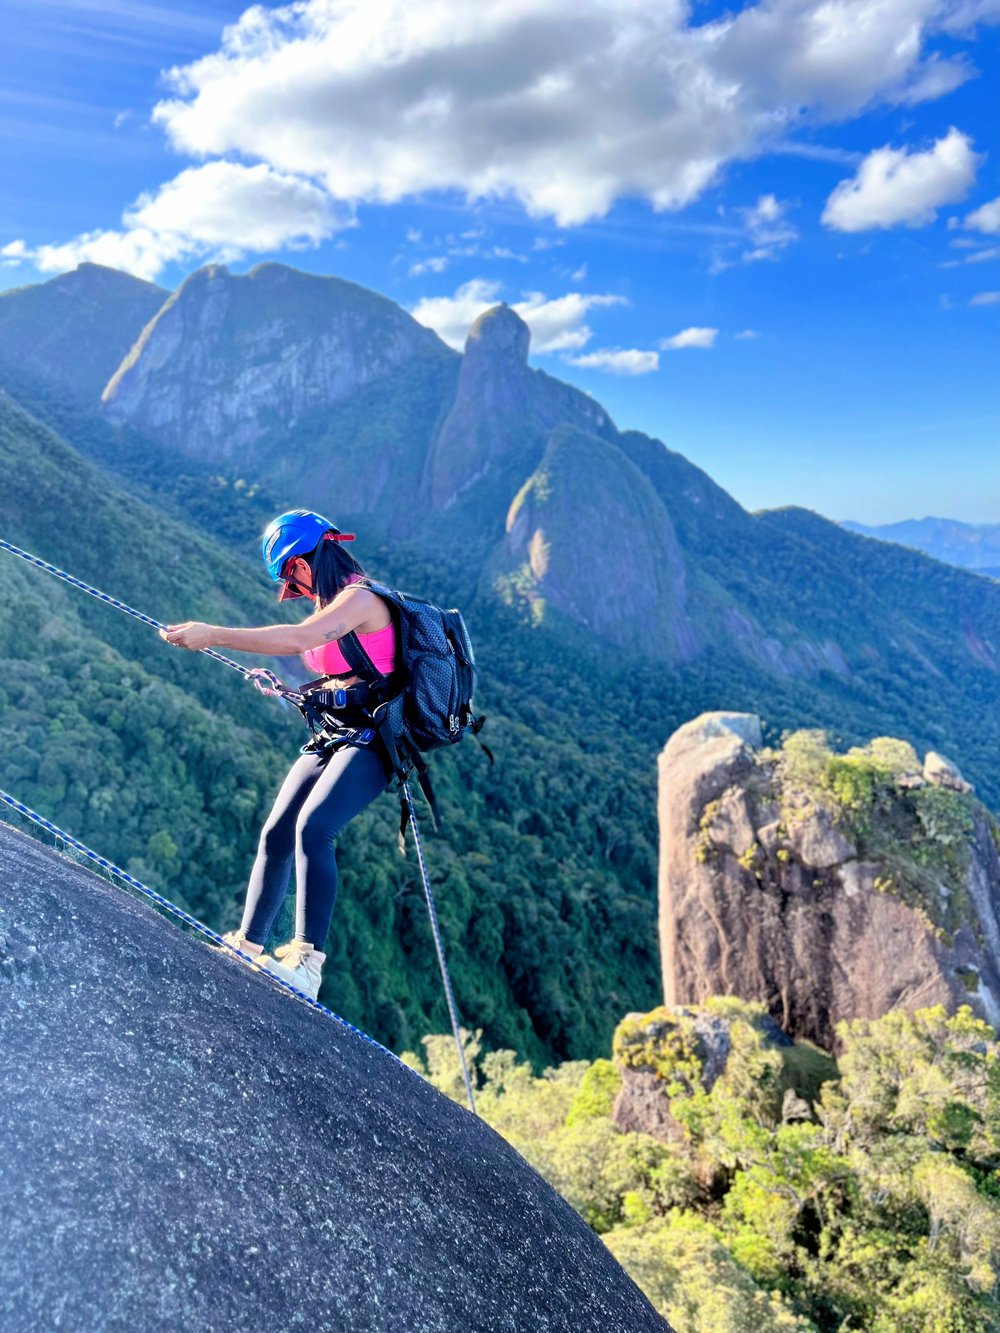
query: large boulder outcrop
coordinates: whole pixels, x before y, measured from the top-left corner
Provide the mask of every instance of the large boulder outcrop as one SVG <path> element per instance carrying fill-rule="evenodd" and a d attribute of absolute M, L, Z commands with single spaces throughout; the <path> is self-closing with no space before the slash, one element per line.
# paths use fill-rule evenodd
<path fill-rule="evenodd" d="M 622 1131 L 638 1132 L 681 1146 L 689 1140 L 684 1126 L 673 1114 L 672 1103 L 702 1092 L 710 1095 L 721 1078 L 730 1096 L 739 1087 L 747 1114 L 761 1113 L 772 1123 L 809 1117 L 822 1081 L 836 1076 L 835 1062 L 808 1044 L 797 1046 L 759 1005 L 726 998 L 715 998 L 702 1007 L 660 1007 L 646 1014 L 628 1014 L 617 1027 L 613 1042 L 613 1056 L 622 1080 L 612 1111 L 613 1123 Z"/>
<path fill-rule="evenodd" d="M 66 1330 L 76 1333 L 310 1329 L 354 1333 L 659 1333 L 668 1328 L 593 1232 L 498 1135 L 371 1041 L 294 998 L 232 958 L 183 933 L 131 896 L 5 825 L 0 825 L 0 1128 L 5 1149 L 0 1160 L 0 1326 L 8 1333 Z"/>
<path fill-rule="evenodd" d="M 965 1002 L 996 1025 L 1000 1016 L 1000 830 L 989 811 L 976 800 L 952 763 L 937 756 L 922 769 L 911 746 L 885 737 L 838 757 L 824 747 L 822 733 L 795 733 L 806 740 L 795 752 L 762 747 L 760 719 L 752 714 L 705 713 L 676 730 L 659 756 L 660 936 L 665 1001 L 668 1007 L 726 994 L 763 1002 L 783 1031 L 833 1049 L 840 1020 L 876 1017 L 896 1007 L 910 1011 L 941 1002 L 952 1011 Z"/>

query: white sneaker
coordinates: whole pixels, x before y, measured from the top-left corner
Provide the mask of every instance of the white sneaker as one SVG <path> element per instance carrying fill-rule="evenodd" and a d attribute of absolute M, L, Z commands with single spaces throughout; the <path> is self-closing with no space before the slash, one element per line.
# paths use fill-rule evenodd
<path fill-rule="evenodd" d="M 294 940 L 274 950 L 274 955 L 263 954 L 258 961 L 266 971 L 298 989 L 313 999 L 317 999 L 320 987 L 322 965 L 326 960 L 326 955 L 318 951 L 308 942 Z"/>
<path fill-rule="evenodd" d="M 233 930 L 222 935 L 222 940 L 232 948 L 238 950 L 243 955 L 244 959 L 248 958 L 255 962 L 259 962 L 265 956 L 262 947 L 259 953 L 255 953 L 247 946 L 249 942 L 243 930 Z"/>

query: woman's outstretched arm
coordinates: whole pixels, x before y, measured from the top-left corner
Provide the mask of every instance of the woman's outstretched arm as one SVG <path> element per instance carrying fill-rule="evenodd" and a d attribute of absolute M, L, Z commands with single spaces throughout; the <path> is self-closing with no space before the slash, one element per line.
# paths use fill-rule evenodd
<path fill-rule="evenodd" d="M 195 651 L 210 647 L 262 653 L 275 656 L 299 654 L 333 640 L 339 639 L 365 622 L 372 614 L 377 597 L 365 589 L 346 588 L 327 606 L 297 625 L 279 625 L 245 628 L 216 626 L 194 621 L 169 626 L 159 634 L 168 642 Z"/>

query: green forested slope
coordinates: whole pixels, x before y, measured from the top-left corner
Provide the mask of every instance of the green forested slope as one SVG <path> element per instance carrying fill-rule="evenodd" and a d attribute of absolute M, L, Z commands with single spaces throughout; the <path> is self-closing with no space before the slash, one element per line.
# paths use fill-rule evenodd
<path fill-rule="evenodd" d="M 623 1022 L 614 1036 L 616 1061 L 568 1062 L 537 1077 L 510 1052 L 480 1053 L 474 1040 L 467 1047 L 468 1062 L 479 1079 L 477 1110 L 577 1209 L 675 1329 L 692 1333 L 996 1333 L 1000 1325 L 997 1291 L 1000 1275 L 1000 1046 L 992 1029 L 965 1008 L 950 1018 L 938 1007 L 841 1024 L 838 1064 L 806 1043 L 780 1048 L 767 1041 L 765 1009 L 729 997 L 671 1014 L 661 1009 Z M 426 1068 L 436 1087 L 461 1101 L 464 1093 L 452 1038 L 433 1035 L 409 1062 Z M 643 1098 L 651 1133 L 617 1129 L 612 1108 L 631 1067 L 654 1081 Z M 708 1074 L 708 1047 L 693 1032 L 698 1021 L 729 1033 L 720 1077 L 716 1044 Z M 674 1138 L 663 1130 L 672 1118 Z"/>
<path fill-rule="evenodd" d="M 0 613 L 2 786 L 221 928 L 234 924 L 262 822 L 284 772 L 304 738 L 301 722 L 208 659 L 168 649 L 151 630 L 5 555 L 5 595 Z M 655 878 L 648 774 L 642 800 L 631 804 L 629 771 L 635 756 L 614 757 L 606 774 L 558 727 L 543 755 L 531 726 L 513 721 L 516 698 L 494 708 L 486 685 L 479 701 L 489 714 L 499 765 L 492 771 L 476 747 L 435 760 L 435 777 L 449 822 L 443 836 L 426 835 L 463 1014 L 486 1029 L 487 1038 L 533 1055 L 601 1049 L 620 1009 L 655 999 L 653 900 Z M 256 529 L 246 534 L 246 562 L 132 497 L 9 402 L 0 399 L 0 468 L 7 482 L 0 499 L 0 527 L 5 537 L 161 619 L 204 618 L 219 623 L 272 623 L 279 614 L 256 563 Z M 388 1042 L 405 1044 L 445 1017 L 415 863 L 394 850 L 398 807 L 387 795 L 351 827 L 340 850 L 343 890 L 335 919 L 325 999 Z M 422 570 L 414 586 L 428 585 L 449 601 L 446 574 Z M 581 836 L 580 823 L 593 814 L 593 828 Z M 599 817 L 608 807 L 612 829 Z"/>
<path fill-rule="evenodd" d="M 482 669 L 477 704 L 490 718 L 484 736 L 498 757 L 493 769 L 473 741 L 430 761 L 447 822 L 438 835 L 422 823 L 463 1017 L 492 1045 L 512 1047 L 533 1060 L 599 1055 L 621 1013 L 657 1002 L 655 755 L 675 728 L 707 708 L 759 711 L 769 743 L 787 729 L 824 726 L 838 748 L 888 733 L 949 754 L 996 809 L 995 708 L 955 684 L 947 691 L 903 668 L 844 683 L 830 672 L 808 681 L 777 682 L 735 660 L 709 656 L 680 671 L 621 661 L 580 634 L 564 642 L 534 630 L 513 607 L 474 599 L 478 570 L 456 550 L 436 552 L 366 544 L 361 532 L 357 553 L 375 576 L 466 611 Z M 0 686 L 0 784 L 221 928 L 235 924 L 262 820 L 304 736 L 301 720 L 207 659 L 167 649 L 153 631 L 4 555 L 5 594 L 0 611 L 0 649 L 6 666 Z M 159 509 L 130 492 L 135 483 L 101 470 L 0 397 L 0 534 L 163 620 L 198 618 L 220 623 L 272 623 L 283 615 L 259 566 L 257 536 L 267 514 L 300 496 L 269 502 L 230 481 L 179 477 L 134 453 L 121 464 L 160 482 Z M 398 807 L 388 794 L 349 827 L 339 852 L 343 884 L 330 940 L 324 1000 L 397 1049 L 447 1022 L 413 852 L 404 861 L 394 849 Z M 192 527 L 177 520 L 193 493 Z"/>

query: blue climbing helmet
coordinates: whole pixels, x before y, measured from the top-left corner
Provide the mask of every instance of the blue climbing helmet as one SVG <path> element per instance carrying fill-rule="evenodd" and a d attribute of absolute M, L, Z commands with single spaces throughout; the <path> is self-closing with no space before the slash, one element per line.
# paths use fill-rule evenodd
<path fill-rule="evenodd" d="M 354 541 L 354 534 L 344 534 L 331 522 L 320 514 L 304 509 L 297 509 L 280 514 L 269 524 L 262 537 L 262 557 L 272 582 L 282 582 L 284 566 L 294 556 L 310 556 L 324 538 L 340 541 Z M 286 596 L 283 591 L 280 601 Z"/>

